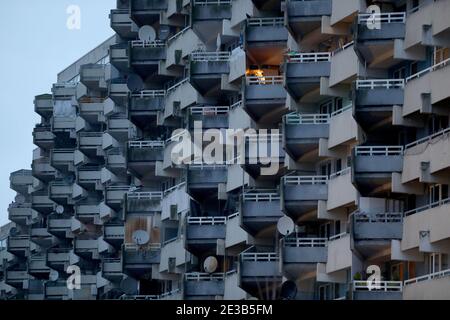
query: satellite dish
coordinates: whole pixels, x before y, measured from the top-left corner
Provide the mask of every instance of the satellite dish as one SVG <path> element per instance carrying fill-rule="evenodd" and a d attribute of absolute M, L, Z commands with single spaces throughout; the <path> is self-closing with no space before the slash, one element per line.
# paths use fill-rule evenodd
<path fill-rule="evenodd" d="M 9 231 L 9 235 L 13 237 L 17 235 L 19 231 L 16 227 L 12 227 Z"/>
<path fill-rule="evenodd" d="M 293 281 L 288 280 L 283 283 L 281 289 L 280 296 L 282 300 L 291 300 L 295 299 L 298 290 L 297 287 L 296 283 Z"/>
<path fill-rule="evenodd" d="M 57 281 L 59 277 L 59 275 L 58 271 L 52 269 L 49 274 L 49 280 L 52 281 Z"/>
<path fill-rule="evenodd" d="M 140 245 L 144 245 L 148 243 L 150 239 L 150 237 L 147 231 L 143 230 L 137 230 L 133 232 L 132 237 L 133 240 L 135 244 Z"/>
<path fill-rule="evenodd" d="M 139 29 L 138 36 L 141 41 L 148 42 L 152 42 L 156 40 L 156 32 L 154 28 L 148 25 L 144 25 Z"/>
<path fill-rule="evenodd" d="M 294 222 L 291 218 L 287 216 L 283 216 L 278 220 L 277 227 L 279 233 L 285 236 L 286 236 L 294 232 L 295 227 L 295 223 Z"/>
<path fill-rule="evenodd" d="M 60 215 L 64 213 L 64 207 L 61 205 L 56 206 L 56 210 L 55 208 L 56 213 Z"/>
<path fill-rule="evenodd" d="M 139 76 L 135 74 L 132 74 L 128 77 L 127 82 L 127 86 L 130 91 L 135 92 L 140 91 L 142 90 L 144 85 L 143 80 Z"/>
<path fill-rule="evenodd" d="M 206 258 L 204 262 L 204 268 L 205 272 L 209 273 L 213 273 L 217 270 L 218 264 L 218 262 L 216 258 L 212 256 Z"/>
<path fill-rule="evenodd" d="M 120 287 L 125 294 L 130 295 L 134 295 L 138 294 L 139 289 L 139 285 L 138 281 L 131 277 L 125 277 L 120 283 Z"/>

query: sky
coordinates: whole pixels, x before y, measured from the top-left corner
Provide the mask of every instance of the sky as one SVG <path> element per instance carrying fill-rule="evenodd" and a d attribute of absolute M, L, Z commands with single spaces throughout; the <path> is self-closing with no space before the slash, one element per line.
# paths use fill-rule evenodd
<path fill-rule="evenodd" d="M 15 192 L 9 189 L 9 176 L 11 172 L 21 169 L 31 169 L 32 151 L 37 147 L 33 145 L 32 132 L 35 124 L 41 120 L 34 112 L 34 96 L 45 93 L 51 93 L 52 84 L 56 82 L 57 74 L 102 42 L 114 34 L 109 22 L 109 12 L 117 5 L 115 0 L 16 0 L 12 1 L 0 1 L 0 108 L 1 112 L 0 121 L 0 226 L 8 222 L 7 206 L 14 200 Z M 68 20 L 72 21 L 74 11 L 67 13 L 68 8 L 74 5 L 80 9 L 80 29 L 69 29 L 67 25 Z"/>

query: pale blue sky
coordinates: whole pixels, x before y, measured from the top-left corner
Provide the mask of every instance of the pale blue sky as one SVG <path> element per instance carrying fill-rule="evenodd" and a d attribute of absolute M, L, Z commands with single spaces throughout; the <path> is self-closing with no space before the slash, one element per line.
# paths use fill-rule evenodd
<path fill-rule="evenodd" d="M 108 18 L 110 10 L 115 7 L 116 0 L 23 0 L 5 1 L 1 0 L 0 5 L 0 106 L 1 115 L 0 121 L 0 225 L 7 223 L 7 206 L 13 201 L 15 194 L 9 187 L 9 173 L 24 168 L 31 168 L 32 151 L 35 147 L 32 142 L 32 129 L 39 119 L 34 112 L 33 100 L 35 95 L 49 93 L 52 85 L 56 80 L 57 73 L 105 40 L 113 34 Z M 66 21 L 69 16 L 66 11 L 69 5 L 78 5 L 81 10 L 81 30 L 67 30 Z"/>

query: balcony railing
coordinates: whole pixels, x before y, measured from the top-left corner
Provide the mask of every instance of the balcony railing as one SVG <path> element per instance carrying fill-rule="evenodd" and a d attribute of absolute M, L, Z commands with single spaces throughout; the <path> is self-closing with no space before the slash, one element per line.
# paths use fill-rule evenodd
<path fill-rule="evenodd" d="M 268 262 L 275 261 L 279 261 L 279 257 L 276 253 L 256 252 L 244 252 L 240 254 L 242 261 L 261 261 Z"/>
<path fill-rule="evenodd" d="M 191 53 L 191 60 L 195 62 L 200 62 L 213 61 L 218 62 L 216 61 L 224 62 L 229 61 L 230 57 L 230 52 L 206 52 L 199 51 Z"/>
<path fill-rule="evenodd" d="M 353 104 L 351 103 L 347 105 L 342 108 L 332 112 L 330 115 L 332 117 L 334 117 L 338 115 L 343 113 L 344 112 L 353 108 Z"/>
<path fill-rule="evenodd" d="M 146 41 L 138 40 L 135 40 L 131 41 L 131 47 L 133 48 L 137 47 L 138 48 L 160 48 L 165 47 L 165 43 L 162 41 Z"/>
<path fill-rule="evenodd" d="M 329 177 L 330 181 L 331 180 L 337 177 L 346 175 L 347 174 L 351 172 L 351 167 L 348 167 L 346 168 L 331 174 Z"/>
<path fill-rule="evenodd" d="M 305 63 L 323 62 L 327 62 L 331 61 L 332 52 L 321 52 L 319 53 L 291 53 L 287 55 L 288 61 L 288 62 Z"/>
<path fill-rule="evenodd" d="M 270 85 L 283 84 L 283 76 L 248 76 L 247 78 L 246 76 L 246 81 L 247 85 Z"/>
<path fill-rule="evenodd" d="M 166 91 L 164 90 L 143 90 L 143 91 L 136 93 L 131 94 L 131 97 L 138 98 L 148 98 L 161 97 L 165 97 L 166 93 Z"/>
<path fill-rule="evenodd" d="M 278 193 L 264 192 L 247 192 L 243 194 L 243 200 L 246 201 L 252 201 L 256 202 L 267 201 L 276 201 L 280 200 L 280 196 Z"/>
<path fill-rule="evenodd" d="M 433 208 L 442 206 L 448 204 L 450 204 L 450 198 L 446 198 L 423 206 L 410 210 L 404 212 L 404 217 L 414 214 Z"/>
<path fill-rule="evenodd" d="M 313 125 L 320 124 L 328 124 L 330 120 L 330 115 L 326 114 L 299 114 L 294 112 L 287 115 L 286 116 L 286 124 L 296 125 L 303 124 L 309 124 Z"/>
<path fill-rule="evenodd" d="M 327 184 L 328 182 L 328 176 L 284 176 L 283 179 L 285 185 L 310 185 L 323 184 Z"/>
<path fill-rule="evenodd" d="M 360 280 L 358 281 L 353 281 L 353 290 L 356 291 L 376 291 L 393 292 L 391 291 L 397 292 L 401 292 L 403 288 L 403 285 L 402 281 L 372 281 Z"/>
<path fill-rule="evenodd" d="M 161 200 L 163 197 L 163 192 L 154 192 L 150 191 L 146 192 L 141 192 L 137 191 L 139 192 L 128 192 L 127 195 L 127 199 L 140 200 Z"/>
<path fill-rule="evenodd" d="M 189 78 L 186 78 L 182 80 L 167 88 L 166 93 L 166 95 L 170 94 L 171 92 L 176 90 L 177 88 L 181 86 L 185 83 L 189 82 Z"/>
<path fill-rule="evenodd" d="M 176 39 L 182 35 L 191 28 L 189 27 L 191 26 L 187 26 L 187 27 L 183 29 L 174 35 L 168 38 L 167 42 L 169 43 Z"/>
<path fill-rule="evenodd" d="M 124 244 L 124 250 L 127 251 L 137 251 L 141 250 L 154 251 L 159 251 L 161 248 L 161 243 L 152 243 L 144 245 L 140 245 L 127 243 L 128 244 Z"/>
<path fill-rule="evenodd" d="M 432 273 L 414 278 L 410 279 L 404 281 L 404 286 L 409 285 L 414 283 L 418 283 L 424 281 L 442 278 L 445 277 L 449 277 L 450 275 L 450 269 L 446 269 L 441 271 Z"/>
<path fill-rule="evenodd" d="M 356 88 L 359 89 L 368 89 L 383 88 L 388 89 L 399 88 L 403 89 L 405 83 L 404 79 L 375 79 L 371 80 L 357 80 L 356 83 Z"/>
<path fill-rule="evenodd" d="M 189 112 L 193 115 L 212 116 L 220 115 L 224 115 L 229 113 L 230 107 L 226 106 L 204 106 L 202 107 L 191 107 Z"/>
<path fill-rule="evenodd" d="M 276 17 L 274 18 L 251 18 L 247 19 L 247 25 L 255 27 L 255 26 L 259 27 L 260 26 L 284 26 L 284 18 L 280 17 Z"/>
<path fill-rule="evenodd" d="M 284 241 L 284 245 L 287 247 L 326 247 L 328 242 L 328 238 L 312 238 L 292 237 L 286 237 Z"/>
<path fill-rule="evenodd" d="M 406 17 L 406 13 L 404 12 L 393 12 L 389 13 L 373 13 L 359 14 L 358 17 L 358 23 L 360 24 L 364 24 L 369 23 L 367 24 L 376 23 L 405 23 Z"/>
<path fill-rule="evenodd" d="M 194 0 L 194 6 L 207 5 L 231 5 L 232 1 L 233 0 Z"/>
<path fill-rule="evenodd" d="M 207 273 L 194 272 L 192 273 L 186 273 L 185 276 L 186 281 L 222 281 L 226 278 L 224 273 L 211 273 L 213 274 Z"/>
<path fill-rule="evenodd" d="M 355 222 L 362 223 L 387 223 L 402 222 L 403 218 L 403 213 L 399 212 L 395 212 L 379 213 L 371 215 L 371 214 L 364 213 L 358 212 L 359 213 L 355 213 Z"/>
<path fill-rule="evenodd" d="M 442 136 L 448 133 L 450 133 L 450 127 L 443 130 L 428 136 L 417 140 L 413 142 L 408 144 L 405 146 L 405 150 L 413 147 L 426 142 L 429 142 L 440 136 Z"/>
<path fill-rule="evenodd" d="M 345 237 L 350 234 L 346 233 L 348 232 L 344 232 L 337 234 L 329 237 L 329 241 L 332 241 L 344 238 Z"/>
<path fill-rule="evenodd" d="M 165 144 L 164 141 L 129 141 L 127 145 L 131 148 L 164 148 Z"/>
<path fill-rule="evenodd" d="M 119 300 L 160 300 L 176 294 L 182 291 L 179 290 L 181 289 L 177 289 L 175 290 L 158 295 L 125 295 L 125 294 L 120 297 Z"/>
<path fill-rule="evenodd" d="M 226 224 L 227 220 L 227 217 L 188 217 L 188 224 L 199 225 L 221 225 Z"/>
<path fill-rule="evenodd" d="M 432 66 L 421 71 L 406 78 L 406 83 L 417 78 L 419 78 L 425 74 L 437 70 L 446 66 L 450 63 L 450 58 L 449 58 Z"/>
<path fill-rule="evenodd" d="M 401 146 L 359 146 L 355 148 L 355 152 L 356 156 L 392 156 L 403 155 L 403 147 Z"/>

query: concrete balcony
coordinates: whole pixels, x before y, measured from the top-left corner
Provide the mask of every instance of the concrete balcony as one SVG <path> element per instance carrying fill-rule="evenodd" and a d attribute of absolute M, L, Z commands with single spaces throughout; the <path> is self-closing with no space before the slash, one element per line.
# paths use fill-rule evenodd
<path fill-rule="evenodd" d="M 94 91 L 107 92 L 107 72 L 109 67 L 104 64 L 88 64 L 80 66 L 80 82 L 85 85 L 89 89 Z"/>
<path fill-rule="evenodd" d="M 392 173 L 401 172 L 403 167 L 403 146 L 358 146 L 352 150 L 353 176 L 353 181 L 359 191 L 363 195 L 370 194 L 374 194 L 391 191 L 392 179 Z"/>
<path fill-rule="evenodd" d="M 450 269 L 446 269 L 441 271 L 424 275 L 411 279 L 405 280 L 403 290 L 403 300 L 446 300 L 450 299 L 450 285 L 449 283 Z"/>
<path fill-rule="evenodd" d="M 49 186 L 49 195 L 50 199 L 59 204 L 63 205 L 67 205 L 74 204 L 78 200 L 87 197 L 87 191 L 78 185 L 74 183 L 69 183 L 62 181 L 52 181 Z"/>
<path fill-rule="evenodd" d="M 48 300 L 70 300 L 70 296 L 66 281 L 62 280 L 58 280 L 60 281 L 47 281 L 45 284 L 45 299 Z"/>
<path fill-rule="evenodd" d="M 11 173 L 9 178 L 10 182 L 10 188 L 19 193 L 24 195 L 28 194 L 28 192 L 29 186 L 33 184 L 33 180 L 32 171 L 30 170 L 21 170 Z"/>
<path fill-rule="evenodd" d="M 353 184 L 352 179 L 352 171 L 351 166 L 330 175 L 328 182 L 328 198 L 326 204 L 326 210 L 331 211 L 337 211 L 351 207 L 350 208 L 358 203 L 359 195 L 358 191 Z"/>
<path fill-rule="evenodd" d="M 125 194 L 129 191 L 130 187 L 127 185 L 117 185 L 115 186 L 110 186 L 106 187 L 105 201 L 106 205 L 115 210 L 120 210 L 122 206 L 124 200 Z"/>
<path fill-rule="evenodd" d="M 396 63 L 394 51 L 398 45 L 394 40 L 403 40 L 405 37 L 405 30 L 406 12 L 384 12 L 375 14 L 365 13 L 359 14 L 357 23 L 355 25 L 356 29 L 355 36 L 355 48 L 357 52 L 370 67 L 375 68 L 388 68 Z M 403 49 L 403 46 L 397 49 Z"/>
<path fill-rule="evenodd" d="M 211 129 L 228 128 L 229 126 L 229 106 L 199 106 L 197 107 L 191 107 L 189 110 L 190 115 L 189 120 L 189 128 L 192 129 L 194 128 L 194 121 L 201 121 L 203 130 Z"/>
<path fill-rule="evenodd" d="M 80 132 L 78 135 L 78 148 L 82 153 L 88 157 L 93 158 L 98 157 L 103 155 L 103 132 Z"/>
<path fill-rule="evenodd" d="M 403 225 L 403 213 L 390 213 L 368 214 L 358 212 L 353 215 L 353 237 L 355 241 L 362 240 L 385 240 L 398 239 L 402 239 Z"/>
<path fill-rule="evenodd" d="M 34 300 L 41 301 L 45 299 L 45 280 L 39 279 L 30 279 L 28 282 L 28 287 L 27 300 Z"/>
<path fill-rule="evenodd" d="M 203 95 L 215 95 L 220 94 L 222 78 L 225 75 L 229 74 L 230 70 L 230 52 L 209 52 L 197 51 L 190 54 L 190 83 L 195 89 Z"/>
<path fill-rule="evenodd" d="M 54 202 L 50 199 L 48 191 L 43 190 L 45 191 L 40 191 L 32 193 L 32 209 L 37 211 L 40 213 L 44 214 L 48 214 L 52 212 L 56 206 L 56 203 Z"/>
<path fill-rule="evenodd" d="M 32 209 L 31 203 L 18 203 L 14 202 L 9 205 L 8 212 L 8 219 L 13 222 L 19 225 L 25 226 L 30 225 L 36 222 L 39 216 L 38 212 Z"/>
<path fill-rule="evenodd" d="M 82 239 L 78 238 L 74 239 L 74 253 L 80 257 L 84 258 L 88 260 L 100 260 L 101 256 L 100 255 L 105 253 L 112 252 L 112 248 L 109 244 L 104 241 L 102 237 L 96 239 Z"/>
<path fill-rule="evenodd" d="M 271 133 L 269 129 L 268 133 L 264 134 L 261 132 L 256 134 L 250 133 L 246 133 L 244 137 L 245 141 L 245 159 L 240 153 L 237 159 L 233 160 L 240 164 L 245 172 L 255 179 L 268 180 L 274 181 L 279 179 L 286 172 L 285 159 L 285 153 L 282 141 L 283 138 L 281 134 Z"/>
<path fill-rule="evenodd" d="M 45 150 L 48 150 L 54 147 L 54 142 L 55 136 L 52 132 L 52 130 L 50 126 L 37 124 L 33 131 L 33 143 L 37 146 Z"/>
<path fill-rule="evenodd" d="M 322 16 L 332 16 L 332 0 L 319 0 L 303 1 L 293 0 L 286 2 L 286 8 L 287 24 L 295 36 L 305 35 L 321 27 Z"/>
<path fill-rule="evenodd" d="M 284 148 L 291 158 L 297 161 L 316 162 L 319 154 L 319 143 L 320 139 L 328 139 L 329 135 L 329 126 L 330 116 L 327 114 L 306 114 L 290 113 L 284 117 L 283 125 L 284 139 Z"/>
<path fill-rule="evenodd" d="M 159 21 L 161 12 L 167 10 L 168 6 L 168 0 L 130 0 L 130 15 L 133 20 L 140 26 L 145 25 L 151 25 L 156 22 Z"/>
<path fill-rule="evenodd" d="M 403 285 L 402 281 L 382 281 L 369 283 L 368 281 L 353 281 L 353 293 L 353 300 L 402 300 L 402 295 Z"/>
<path fill-rule="evenodd" d="M 50 268 L 46 265 L 46 255 L 45 253 L 43 254 L 39 254 L 31 256 L 28 262 L 28 271 L 31 276 L 38 278 L 47 278 L 50 272 Z"/>
<path fill-rule="evenodd" d="M 78 168 L 77 175 L 77 184 L 83 188 L 89 191 L 96 191 L 103 190 L 102 179 L 102 168 L 98 166 L 83 166 Z"/>
<path fill-rule="evenodd" d="M 446 114 L 445 103 L 450 97 L 450 93 L 448 89 L 445 85 L 445 81 L 450 75 L 450 59 L 446 59 L 416 73 L 406 79 L 405 93 L 405 97 L 403 109 L 403 117 L 410 116 L 414 114 L 420 114 L 439 113 Z"/>
<path fill-rule="evenodd" d="M 225 273 L 201 273 L 195 272 L 193 273 L 185 273 L 184 290 L 184 295 L 186 300 L 198 299 L 205 300 L 216 300 L 220 297 L 224 297 L 225 283 Z"/>
<path fill-rule="evenodd" d="M 50 155 L 50 163 L 51 167 L 55 168 L 62 172 L 66 173 L 68 172 L 72 172 L 75 170 L 74 165 L 74 154 L 75 150 L 73 149 L 52 149 Z"/>
<path fill-rule="evenodd" d="M 102 277 L 109 280 L 113 282 L 119 282 L 124 278 L 123 271 L 123 267 L 122 260 L 119 258 L 106 258 L 102 260 Z"/>
<path fill-rule="evenodd" d="M 103 240 L 110 244 L 116 248 L 120 248 L 124 241 L 125 235 L 125 229 L 124 224 L 116 223 L 108 223 L 103 226 Z"/>
<path fill-rule="evenodd" d="M 74 132 L 76 128 L 76 117 L 74 116 L 53 116 L 51 120 L 51 129 L 53 133 L 58 134 L 63 134 L 68 133 L 70 134 Z"/>
<path fill-rule="evenodd" d="M 48 220 L 48 224 L 47 228 L 48 232 L 58 238 L 66 239 L 70 239 L 74 237 L 73 231 L 79 228 L 79 221 L 77 224 L 75 219 L 69 218 L 63 218 L 55 217 L 51 215 Z"/>
<path fill-rule="evenodd" d="M 298 100 L 310 102 L 318 102 L 320 91 L 320 82 L 322 77 L 330 77 L 331 67 L 331 58 L 332 54 L 329 52 L 322 52 L 318 53 L 292 53 L 288 54 L 285 66 L 285 78 L 284 80 L 286 88 L 291 97 L 298 101 Z"/>
<path fill-rule="evenodd" d="M 34 102 L 34 108 L 35 112 L 47 120 L 50 119 L 53 114 L 53 98 L 51 94 L 42 94 L 44 95 L 39 95 L 35 97 Z"/>
<path fill-rule="evenodd" d="M 262 123 L 271 123 L 280 122 L 283 114 L 287 112 L 286 102 L 287 94 L 283 86 L 283 76 L 265 76 L 263 77 L 251 76 L 246 77 L 246 83 L 244 91 L 244 97 L 243 108 L 254 121 Z"/>
<path fill-rule="evenodd" d="M 230 20 L 232 17 L 232 1 L 230 0 L 223 1 L 211 0 L 194 0 L 192 8 L 192 20 L 193 28 L 205 42 L 211 41 L 216 36 L 223 31 L 223 20 Z"/>
<path fill-rule="evenodd" d="M 285 26 L 285 22 L 283 17 L 269 17 L 265 18 L 248 18 L 245 31 L 245 48 L 253 53 L 259 51 L 260 55 L 261 61 L 267 61 L 266 57 L 268 57 L 280 48 L 286 48 L 288 36 L 288 31 Z M 263 46 L 265 53 L 260 51 Z"/>
<path fill-rule="evenodd" d="M 130 121 L 137 126 L 142 129 L 148 128 L 156 123 L 157 116 L 158 112 L 164 109 L 166 90 L 144 90 L 138 93 L 134 93 L 130 95 L 129 108 L 128 112 L 130 117 Z"/>
<path fill-rule="evenodd" d="M 328 145 L 328 149 L 334 148 L 340 145 L 350 145 L 360 140 L 361 131 L 358 125 L 353 116 L 353 104 L 345 105 L 342 109 L 336 111 L 331 114 L 329 128 L 330 128 L 329 135 Z"/>
<path fill-rule="evenodd" d="M 320 272 L 327 277 L 335 275 L 339 278 L 339 274 L 348 270 L 352 267 L 354 260 L 353 253 L 351 247 L 351 235 L 346 232 L 329 237 L 328 246 L 327 262 L 324 269 Z"/>
<path fill-rule="evenodd" d="M 56 242 L 56 238 L 51 235 L 48 231 L 47 227 L 43 227 L 40 223 L 37 223 L 37 225 L 33 225 L 30 232 L 30 241 L 34 243 L 41 247 L 47 248 L 51 246 Z"/>
<path fill-rule="evenodd" d="M 251 247 L 239 255 L 239 263 L 238 270 L 240 277 L 240 287 L 253 296 L 262 299 L 270 299 L 277 296 L 277 293 L 282 280 L 282 276 L 280 268 L 280 259 L 277 253 L 269 251 L 270 249 Z"/>
<path fill-rule="evenodd" d="M 130 42 L 130 53 L 129 58 L 130 60 L 129 65 L 139 74 L 144 78 L 158 74 L 160 61 L 165 60 L 166 58 L 166 44 L 162 41 L 148 42 L 144 42 L 139 40 L 135 40 Z"/>
<path fill-rule="evenodd" d="M 7 251 L 14 255 L 18 257 L 26 258 L 33 254 L 37 249 L 37 247 L 34 243 L 30 241 L 30 236 L 25 235 L 21 235 L 19 236 L 12 236 L 8 237 L 7 244 Z"/>
<path fill-rule="evenodd" d="M 309 212 L 317 210 L 319 201 L 328 199 L 328 176 L 286 176 L 282 178 L 282 191 L 283 207 L 286 213 L 292 217 L 295 221 L 302 216 Z"/>
<path fill-rule="evenodd" d="M 209 192 L 207 191 L 215 192 L 217 189 L 219 184 L 226 184 L 227 174 L 227 169 L 225 165 L 221 165 L 191 164 L 188 171 L 187 178 L 187 184 L 189 193 L 204 192 Z"/>
<path fill-rule="evenodd" d="M 57 172 L 55 168 L 51 165 L 51 163 L 50 159 L 43 157 L 42 158 L 34 159 L 32 162 L 32 172 L 34 177 L 44 182 L 48 182 L 54 180 L 56 177 Z"/>
<path fill-rule="evenodd" d="M 445 173 L 450 164 L 446 155 L 450 145 L 449 140 L 448 133 L 450 130 L 448 128 L 441 131 L 413 142 L 405 146 L 403 169 L 401 180 L 402 183 L 410 183 L 416 180 L 420 182 L 427 182 L 432 183 L 436 179 L 445 178 Z"/>
<path fill-rule="evenodd" d="M 240 204 L 241 226 L 253 236 L 265 231 L 275 229 L 277 222 L 283 215 L 281 209 L 280 196 L 278 193 L 268 190 L 255 190 L 251 191 L 248 191 L 244 193 Z"/>
<path fill-rule="evenodd" d="M 112 215 L 112 209 L 106 206 L 104 202 L 98 203 L 98 201 L 91 201 L 84 201 L 78 202 L 74 207 L 75 215 L 76 219 L 83 223 L 88 224 L 102 225 L 103 223 L 102 217 L 108 216 Z"/>
<path fill-rule="evenodd" d="M 304 273 L 315 271 L 318 263 L 327 263 L 327 246 L 328 238 L 319 238 L 303 237 L 297 234 L 286 237 L 282 242 L 282 251 L 283 274 L 291 280 L 296 280 Z"/>
<path fill-rule="evenodd" d="M 6 270 L 5 275 L 5 282 L 6 284 L 11 286 L 20 290 L 26 289 L 28 284 L 28 281 L 32 278 L 28 272 L 29 271 L 23 270 L 25 271 Z"/>
<path fill-rule="evenodd" d="M 127 192 L 125 196 L 126 202 L 124 208 L 124 212 L 125 216 L 129 214 L 148 215 L 160 213 L 162 209 L 161 206 L 161 202 L 163 198 L 163 192 L 159 191 L 147 191 L 143 189 L 139 189 L 141 190 Z"/>
<path fill-rule="evenodd" d="M 130 62 L 131 64 L 130 57 L 130 44 L 128 43 L 119 43 L 111 46 L 109 51 L 110 53 L 110 61 L 112 65 L 120 71 L 123 72 L 129 72 L 130 70 Z"/>
<path fill-rule="evenodd" d="M 361 126 L 367 128 L 378 126 L 383 123 L 386 123 L 385 126 L 391 126 L 393 121 L 387 122 L 392 116 L 394 106 L 403 106 L 404 100 L 404 79 L 374 79 L 372 80 L 357 80 L 355 84 L 354 101 L 354 117 Z"/>
<path fill-rule="evenodd" d="M 186 236 L 186 249 L 195 254 L 203 254 L 207 252 L 216 252 L 218 243 L 218 239 L 225 239 L 226 235 L 226 227 L 227 217 L 187 217 Z"/>
<path fill-rule="evenodd" d="M 140 247 L 134 245 L 126 244 L 122 252 L 122 256 L 124 272 L 132 276 L 140 277 L 144 275 L 152 272 L 152 266 L 160 263 L 161 247 L 159 243 L 155 243 Z"/>
<path fill-rule="evenodd" d="M 79 100 L 79 116 L 87 122 L 91 124 L 95 124 L 104 123 L 105 119 L 104 113 L 106 100 L 102 98 L 85 98 Z"/>
<path fill-rule="evenodd" d="M 106 132 L 110 134 L 113 138 L 120 142 L 123 142 L 127 140 L 131 137 L 132 133 L 135 129 L 134 125 L 131 123 L 126 114 L 118 114 L 108 118 L 107 122 L 107 127 Z"/>
<path fill-rule="evenodd" d="M 154 177 L 155 173 L 155 167 L 157 161 L 163 161 L 164 157 L 164 153 L 165 141 L 129 141 L 128 146 L 128 169 L 136 176 L 142 178 Z"/>
<path fill-rule="evenodd" d="M 119 78 L 115 78 L 117 79 L 111 79 L 109 82 L 109 90 L 108 95 L 110 99 L 114 101 L 117 105 L 122 106 L 126 106 L 128 102 L 130 91 L 128 87 L 127 82 L 125 79 Z M 113 60 L 111 56 L 111 58 L 111 64 Z"/>
<path fill-rule="evenodd" d="M 127 166 L 126 161 L 126 156 L 124 150 L 123 151 L 121 147 L 116 147 L 108 150 L 106 150 L 105 165 L 106 168 L 110 171 L 116 175 L 120 176 L 124 174 L 126 171 Z"/>
<path fill-rule="evenodd" d="M 68 267 L 69 266 L 79 262 L 80 258 L 75 255 L 72 248 L 49 248 L 47 251 L 46 262 L 47 266 L 48 266 L 52 269 L 56 270 L 60 272 L 65 273 Z"/>
<path fill-rule="evenodd" d="M 137 37 L 139 29 L 135 22 L 131 20 L 129 9 L 112 9 L 109 16 L 110 20 L 110 25 L 113 30 L 123 38 L 129 39 L 133 38 L 133 39 Z"/>
<path fill-rule="evenodd" d="M 73 82 L 68 82 L 66 83 L 59 83 L 53 84 L 52 91 L 53 96 L 53 100 L 70 100 L 76 96 L 77 87 L 77 83 Z"/>
<path fill-rule="evenodd" d="M 168 189 L 164 190 L 164 196 L 161 202 L 161 219 L 162 221 L 170 219 L 179 219 L 182 213 L 190 210 L 191 201 L 191 197 L 188 193 L 186 182 L 182 182 Z"/>

